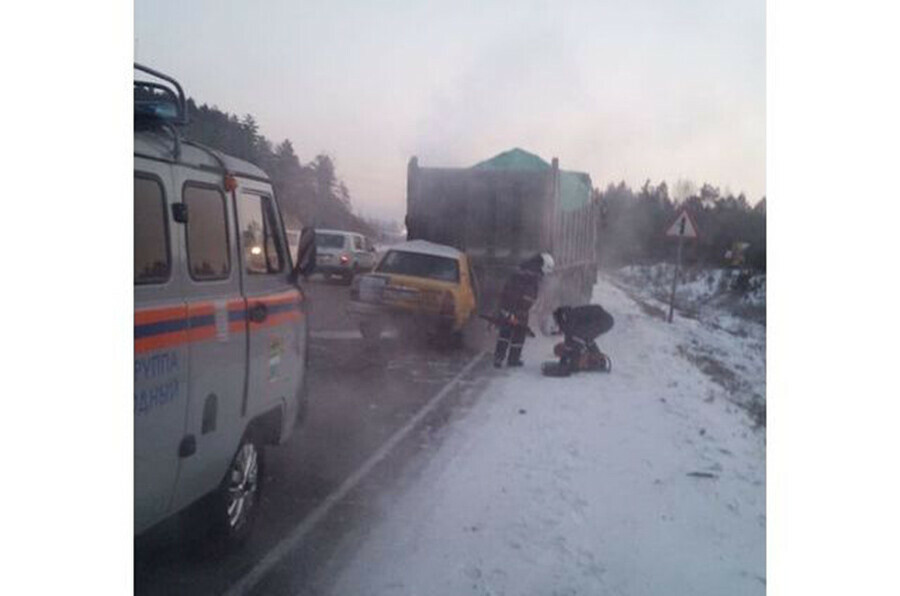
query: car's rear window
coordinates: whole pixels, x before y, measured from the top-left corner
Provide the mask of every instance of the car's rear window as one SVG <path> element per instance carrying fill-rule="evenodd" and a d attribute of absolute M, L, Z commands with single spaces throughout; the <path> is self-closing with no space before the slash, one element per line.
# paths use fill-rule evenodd
<path fill-rule="evenodd" d="M 331 248 L 340 249 L 344 247 L 345 236 L 344 235 L 323 233 L 316 233 L 315 239 L 317 248 Z"/>
<path fill-rule="evenodd" d="M 456 259 L 432 255 L 402 251 L 390 250 L 376 268 L 376 272 L 399 274 L 451 282 L 459 282 L 459 265 Z"/>

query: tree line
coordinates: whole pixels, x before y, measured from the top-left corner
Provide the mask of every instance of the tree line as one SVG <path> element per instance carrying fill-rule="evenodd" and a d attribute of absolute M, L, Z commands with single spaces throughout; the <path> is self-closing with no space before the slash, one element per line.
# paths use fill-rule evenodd
<path fill-rule="evenodd" d="M 673 198 L 665 180 L 655 185 L 649 179 L 636 191 L 623 182 L 594 190 L 594 199 L 601 208 L 599 242 L 600 265 L 610 267 L 658 262 L 672 259 L 674 241 L 663 234 L 682 208 L 687 209 L 700 230 L 700 240 L 686 242 L 684 247 L 685 262 L 709 266 L 727 266 L 726 253 L 734 248 L 735 243 L 746 243 L 745 266 L 764 271 L 766 267 L 766 198 L 751 206 L 743 193 L 736 196 L 710 184 L 704 184 L 698 189 L 689 183 L 679 182 L 676 194 L 681 198 Z M 276 144 L 260 133 L 256 120 L 249 114 L 241 118 L 212 106 L 199 105 L 192 99 L 187 100 L 189 120 L 185 133 L 188 138 L 255 164 L 270 175 L 288 228 L 299 228 L 302 224 L 356 231 L 373 237 L 392 236 L 397 233 L 394 222 L 368 221 L 353 214 L 349 189 L 337 174 L 334 160 L 327 154 L 320 154 L 307 163 L 301 163 L 289 139 Z"/>
<path fill-rule="evenodd" d="M 691 183 L 679 183 L 679 199 L 672 198 L 667 184 L 663 181 L 655 186 L 648 180 L 637 192 L 623 182 L 608 185 L 606 190 L 594 190 L 594 199 L 600 206 L 600 220 L 599 249 L 601 266 L 617 267 L 625 265 L 655 263 L 673 258 L 675 240 L 665 237 L 666 230 L 681 210 L 686 208 L 699 229 L 700 237 L 695 241 L 685 241 L 683 255 L 686 263 L 708 266 L 724 266 L 732 263 L 725 255 L 734 248 L 736 243 L 747 244 L 744 254 L 744 267 L 766 271 L 766 198 L 751 206 L 743 194 L 722 193 L 719 188 L 709 184 L 703 184 L 698 191 Z"/>
<path fill-rule="evenodd" d="M 199 106 L 192 98 L 187 100 L 188 123 L 185 132 L 187 138 L 253 163 L 268 173 L 273 183 L 287 228 L 298 228 L 302 225 L 342 229 L 372 235 L 371 226 L 353 213 L 349 189 L 337 174 L 334 160 L 327 154 L 320 154 L 305 164 L 300 161 L 290 140 L 286 139 L 277 145 L 259 132 L 258 124 L 252 115 L 241 117 L 204 104 Z"/>

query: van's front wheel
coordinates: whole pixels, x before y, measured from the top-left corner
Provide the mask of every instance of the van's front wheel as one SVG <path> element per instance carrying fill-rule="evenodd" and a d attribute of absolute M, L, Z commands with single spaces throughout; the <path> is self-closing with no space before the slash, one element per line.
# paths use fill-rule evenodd
<path fill-rule="evenodd" d="M 200 500 L 183 513 L 182 532 L 191 554 L 203 558 L 221 556 L 241 546 L 250 533 L 260 501 L 261 485 L 263 477 L 263 455 L 260 442 L 248 432 L 242 440 L 218 488 L 205 498 Z"/>
<path fill-rule="evenodd" d="M 238 545 L 244 541 L 249 534 L 259 506 L 263 473 L 263 452 L 260 444 L 251 434 L 243 439 L 234 456 L 224 479 L 214 500 L 214 522 L 213 533 L 229 545 Z"/>

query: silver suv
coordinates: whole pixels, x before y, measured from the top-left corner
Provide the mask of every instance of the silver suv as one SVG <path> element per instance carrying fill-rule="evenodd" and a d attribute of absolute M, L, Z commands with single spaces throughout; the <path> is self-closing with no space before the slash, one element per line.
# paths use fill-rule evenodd
<path fill-rule="evenodd" d="M 337 276 L 343 279 L 349 285 L 357 273 L 371 271 L 375 266 L 377 259 L 376 250 L 369 240 L 361 234 L 353 232 L 328 229 L 317 229 L 315 234 L 316 242 L 316 264 L 315 271 L 322 274 L 327 278 Z"/>

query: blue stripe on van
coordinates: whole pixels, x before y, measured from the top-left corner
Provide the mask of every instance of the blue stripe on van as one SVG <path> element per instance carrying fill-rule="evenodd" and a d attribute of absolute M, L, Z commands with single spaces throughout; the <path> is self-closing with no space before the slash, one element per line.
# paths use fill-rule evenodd
<path fill-rule="evenodd" d="M 206 314 L 204 315 L 195 315 L 189 319 L 189 326 L 191 329 L 195 329 L 215 324 L 215 314 Z"/>
<path fill-rule="evenodd" d="M 134 326 L 134 338 L 139 339 L 169 333 L 215 325 L 215 316 L 210 314 L 208 315 L 199 315 L 187 318 L 172 319 L 165 321 Z"/>
<path fill-rule="evenodd" d="M 156 335 L 186 330 L 188 327 L 188 319 L 182 318 L 134 326 L 134 338 L 139 339 Z"/>

